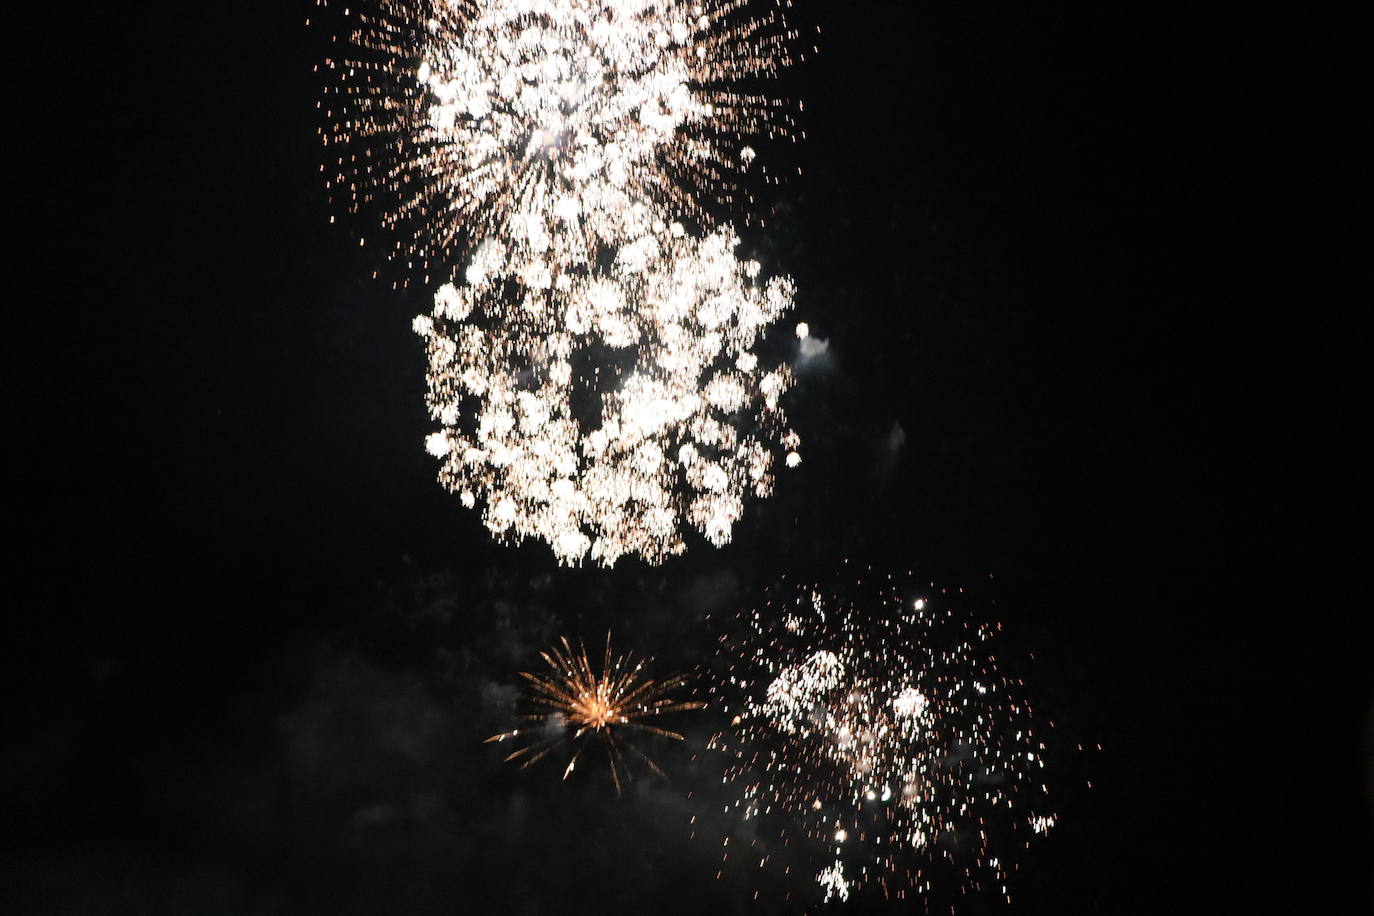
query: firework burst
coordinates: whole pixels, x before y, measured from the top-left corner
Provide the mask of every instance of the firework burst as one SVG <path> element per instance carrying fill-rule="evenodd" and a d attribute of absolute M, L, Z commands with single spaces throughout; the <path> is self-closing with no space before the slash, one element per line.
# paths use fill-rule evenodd
<path fill-rule="evenodd" d="M 389 237 L 387 253 L 423 270 L 459 261 L 474 240 L 498 239 L 526 258 L 541 257 L 564 269 L 595 263 L 600 244 L 633 240 L 639 233 L 636 203 L 673 218 L 709 225 L 711 204 L 732 205 L 745 198 L 735 177 L 755 159 L 745 137 L 793 136 L 792 120 L 779 99 L 741 88 L 767 78 L 792 61 L 793 34 L 785 24 L 781 0 L 761 15 L 748 15 L 746 0 L 374 0 L 345 9 L 338 56 L 327 58 L 322 139 L 331 154 L 324 168 L 329 188 L 343 209 L 375 211 Z"/>
<path fill-rule="evenodd" d="M 990 647 L 999 627 L 970 620 L 942 591 L 917 589 L 907 580 L 873 576 L 836 597 L 811 586 L 778 585 L 761 608 L 741 612 L 721 644 L 713 693 L 732 721 L 710 744 L 725 755 L 726 780 L 734 791 L 727 810 L 743 821 L 757 821 L 756 851 L 766 861 L 772 835 L 780 847 L 804 837 L 809 866 L 826 901 L 872 885 L 892 899 L 928 898 L 935 885 L 953 881 L 961 894 L 980 890 L 1007 895 L 1009 859 L 1032 835 L 1047 832 L 1056 819 L 1047 809 L 1042 750 L 1031 708 L 1017 697 L 1020 683 L 1000 674 Z"/>
<path fill-rule="evenodd" d="M 572 564 L 586 557 L 608 566 L 627 553 L 655 562 L 686 549 L 682 531 L 690 525 L 717 546 L 728 543 L 747 497 L 769 496 L 776 463 L 797 464 L 799 439 L 778 402 L 793 380 L 787 366 L 765 366 L 752 349 L 767 327 L 793 304 L 790 281 L 757 282 L 758 264 L 736 259 L 734 234 L 720 229 L 700 242 L 671 226 L 621 249 L 610 274 L 573 285 L 553 297 L 526 296 L 527 313 L 552 310 L 553 331 L 533 332 L 483 313 L 507 305 L 493 274 L 470 270 L 468 286 L 441 288 L 432 315 L 418 317 L 414 328 L 427 340 L 430 412 L 442 429 L 429 437 L 426 448 L 441 461 L 440 481 L 470 508 L 483 501 L 483 521 L 497 539 L 517 541 L 531 536 L 548 542 L 560 562 Z"/>
<path fill-rule="evenodd" d="M 649 723 L 662 714 L 701 708 L 702 702 L 678 700 L 669 695 L 687 680 L 683 675 L 657 682 L 641 676 L 646 663 L 629 655 L 613 655 L 609 633 L 600 672 L 594 670 L 584 645 L 579 643 L 576 651 L 567 639 L 540 654 L 550 669 L 548 674 L 520 673 L 530 683 L 529 711 L 520 718 L 540 724 L 492 736 L 486 742 L 531 741 L 508 755 L 506 761 L 519 761 L 524 769 L 563 745 L 574 749 L 562 775 L 567 779 L 587 745 L 594 740 L 605 748 L 614 784 L 619 793 L 627 754 L 643 761 L 655 773 L 666 778 L 661 768 L 631 741 L 634 735 L 654 735 L 681 741 L 682 735 Z"/>
<path fill-rule="evenodd" d="M 770 495 L 777 463 L 799 464 L 799 441 L 778 404 L 793 378 L 787 366 L 763 363 L 753 346 L 794 302 L 790 278 L 760 279 L 760 264 L 737 256 L 738 237 L 730 224 L 713 225 L 711 208 L 747 200 L 736 179 L 756 158 L 745 138 L 796 136 L 780 101 L 745 87 L 772 76 L 792 59 L 782 0 L 751 16 L 745 0 L 375 0 L 346 11 L 339 57 L 326 60 L 326 182 L 347 209 L 379 214 L 390 256 L 441 280 L 431 313 L 415 318 L 414 329 L 427 341 L 429 414 L 439 426 L 425 446 L 441 462 L 438 479 L 503 542 L 544 539 L 560 562 L 613 564 L 627 553 L 655 563 L 686 550 L 684 532 L 693 528 L 717 547 L 729 541 L 747 499 Z"/>

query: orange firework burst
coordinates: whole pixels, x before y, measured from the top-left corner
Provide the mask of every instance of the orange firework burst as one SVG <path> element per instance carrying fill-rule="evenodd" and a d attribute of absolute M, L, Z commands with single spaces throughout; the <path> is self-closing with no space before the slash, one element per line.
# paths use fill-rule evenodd
<path fill-rule="evenodd" d="M 576 652 L 566 638 L 560 638 L 560 644 L 540 653 L 552 672 L 544 676 L 520 672 L 533 685 L 528 700 L 531 710 L 520 718 L 542 723 L 540 728 L 517 729 L 487 738 L 488 743 L 529 736 L 533 742 L 508 754 L 506 761 L 521 759 L 522 770 L 565 743 L 576 745 L 563 775 L 566 780 L 589 741 L 596 738 L 605 746 L 616 791 L 621 789 L 620 771 L 624 768 L 626 751 L 643 760 L 656 774 L 667 779 L 661 768 L 627 739 L 637 731 L 682 741 L 683 735 L 643 722 L 665 713 L 701 708 L 704 703 L 678 700 L 667 695 L 687 681 L 684 675 L 661 681 L 640 678 L 645 663 L 629 654 L 613 656 L 609 633 L 600 673 L 593 671 L 585 646 L 579 642 Z"/>

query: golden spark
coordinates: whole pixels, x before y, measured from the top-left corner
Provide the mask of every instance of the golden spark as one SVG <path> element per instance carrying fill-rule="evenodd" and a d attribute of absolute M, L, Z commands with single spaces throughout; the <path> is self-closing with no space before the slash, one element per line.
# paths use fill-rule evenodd
<path fill-rule="evenodd" d="M 669 694 L 687 681 L 686 675 L 659 681 L 641 677 L 646 663 L 629 654 L 613 655 L 609 633 L 600 672 L 594 670 L 584 644 L 579 643 L 575 651 L 567 638 L 560 638 L 560 644 L 540 653 L 551 672 L 544 675 L 520 672 L 532 686 L 528 701 L 531 710 L 520 718 L 542 724 L 538 727 L 511 730 L 485 739 L 489 743 L 530 737 L 533 742 L 510 753 L 505 761 L 520 760 L 522 770 L 562 745 L 574 744 L 574 750 L 562 776 L 566 779 L 589 742 L 595 740 L 605 747 L 615 788 L 619 792 L 627 752 L 645 762 L 653 772 L 666 779 L 665 772 L 630 740 L 634 734 L 649 734 L 680 741 L 683 735 L 646 722 L 665 713 L 701 708 L 704 703 L 674 699 Z"/>

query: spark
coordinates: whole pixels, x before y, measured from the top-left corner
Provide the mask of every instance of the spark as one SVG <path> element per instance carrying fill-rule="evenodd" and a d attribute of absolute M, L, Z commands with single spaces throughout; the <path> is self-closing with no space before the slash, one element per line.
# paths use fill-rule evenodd
<path fill-rule="evenodd" d="M 615 788 L 619 792 L 627 753 L 641 759 L 653 772 L 666 779 L 662 769 L 630 740 L 636 734 L 654 735 L 681 741 L 684 736 L 648 723 L 662 714 L 701 708 L 702 702 L 678 700 L 669 695 L 685 683 L 685 675 L 659 682 L 641 677 L 646 663 L 629 655 L 613 655 L 609 633 L 601 669 L 594 671 L 585 647 L 580 643 L 575 651 L 567 638 L 560 638 L 560 644 L 540 653 L 550 671 L 544 675 L 520 672 L 531 686 L 528 702 L 530 710 L 520 718 L 541 724 L 537 727 L 518 729 L 492 736 L 486 742 L 532 739 L 530 743 L 511 752 L 504 760 L 520 762 L 523 770 L 561 746 L 571 745 L 574 750 L 562 774 L 567 779 L 588 743 L 595 740 L 605 748 Z"/>
<path fill-rule="evenodd" d="M 978 889 L 985 873 L 1005 885 L 1010 867 L 1001 847 L 1020 845 L 1055 826 L 1056 816 L 1046 810 L 1041 738 L 1031 708 L 1018 696 L 1019 682 L 1000 673 L 990 647 L 999 628 L 957 610 L 937 588 L 912 600 L 913 581 L 870 574 L 836 594 L 784 582 L 772 588 L 763 607 L 741 611 L 722 640 L 710 689 L 732 724 L 711 738 L 710 747 L 725 754 L 725 778 L 743 818 L 776 826 L 780 837 L 804 837 L 816 860 L 834 862 L 816 875 L 827 900 L 873 884 L 888 892 L 929 894 L 935 862 L 943 863 L 960 894 Z M 844 864 L 856 865 L 846 879 Z"/>

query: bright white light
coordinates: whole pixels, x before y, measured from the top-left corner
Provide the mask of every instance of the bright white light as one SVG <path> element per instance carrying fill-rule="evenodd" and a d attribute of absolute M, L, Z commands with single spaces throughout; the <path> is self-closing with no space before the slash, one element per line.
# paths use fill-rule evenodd
<path fill-rule="evenodd" d="M 483 520 L 499 540 L 546 540 L 564 564 L 589 558 L 607 566 L 631 552 L 653 562 L 684 550 L 683 529 L 692 526 L 716 546 L 728 542 L 747 498 L 771 494 L 775 459 L 784 448 L 788 467 L 801 461 L 779 400 L 792 382 L 788 367 L 764 367 L 750 348 L 792 303 L 791 280 L 750 281 L 748 264 L 735 257 L 737 239 L 727 226 L 699 240 L 664 227 L 621 246 L 610 270 L 561 275 L 567 283 L 550 285 L 542 274 L 495 247 L 478 252 L 467 285 L 440 287 L 432 315 L 416 319 L 416 329 L 427 340 L 430 411 L 446 438 L 439 478 L 453 492 L 472 494 L 487 505 Z M 605 353 L 623 352 L 607 362 Z"/>
<path fill-rule="evenodd" d="M 799 441 L 779 406 L 793 379 L 787 366 L 763 365 L 751 348 L 794 300 L 790 278 L 761 278 L 758 263 L 737 258 L 734 229 L 714 223 L 709 204 L 749 200 L 734 179 L 756 156 L 746 137 L 788 135 L 792 124 L 775 97 L 740 88 L 789 64 L 791 38 L 779 8 L 752 19 L 737 0 L 382 0 L 345 35 L 357 60 L 329 61 L 340 82 L 326 97 L 332 122 L 321 135 L 335 156 L 326 181 L 354 208 L 380 209 L 398 256 L 441 277 L 432 312 L 413 323 L 427 343 L 430 413 L 440 428 L 425 444 L 441 462 L 439 477 L 500 541 L 545 540 L 562 563 L 611 563 L 630 553 L 654 563 L 685 549 L 684 532 L 691 527 L 717 547 L 729 541 L 747 500 L 770 495 L 778 457 L 796 467 Z"/>
<path fill-rule="evenodd" d="M 736 178 L 756 158 L 747 138 L 793 134 L 793 122 L 774 95 L 743 90 L 742 83 L 771 78 L 791 62 L 793 34 L 776 8 L 752 18 L 737 0 L 374 0 L 364 16 L 343 12 L 351 21 L 340 37 L 343 57 L 329 60 L 327 71 L 338 79 L 323 99 L 330 121 L 320 134 L 331 156 L 326 183 L 349 209 L 380 209 L 382 223 L 399 234 L 393 256 L 431 265 L 461 260 L 475 240 L 498 238 L 525 256 L 545 256 L 552 264 L 594 266 L 599 242 L 627 242 L 661 221 L 711 225 L 710 206 L 720 201 L 750 202 Z M 542 214 L 539 227 L 524 225 L 521 214 Z"/>
<path fill-rule="evenodd" d="M 849 883 L 844 877 L 842 863 L 837 859 L 834 864 L 818 873 L 817 880 L 825 892 L 823 902 L 828 902 L 832 897 L 836 897 L 841 901 L 848 900 L 850 892 Z"/>
<path fill-rule="evenodd" d="M 967 882 L 962 889 L 976 888 L 975 867 L 1004 883 L 1010 870 L 994 852 L 997 843 L 1025 846 L 1027 823 L 1036 835 L 1052 829 L 1055 816 L 1046 810 L 1043 750 L 1029 706 L 1015 700 L 1017 683 L 997 673 L 995 657 L 985 645 L 999 628 L 942 609 L 927 615 L 924 602 L 903 597 L 904 585 L 887 581 L 875 603 L 865 603 L 857 585 L 835 599 L 806 584 L 783 583 L 762 605 L 736 615 L 738 629 L 722 639 L 719 659 L 732 676 L 717 686 L 737 713 L 729 728 L 711 737 L 709 747 L 726 755 L 727 781 L 736 786 L 752 810 L 772 810 L 790 817 L 781 839 L 807 839 L 859 863 L 845 887 L 882 886 L 884 895 L 902 883 L 906 854 L 949 855 Z M 839 860 L 818 877 L 824 886 L 840 879 Z M 928 890 L 919 879 L 913 889 L 919 894 Z"/>

